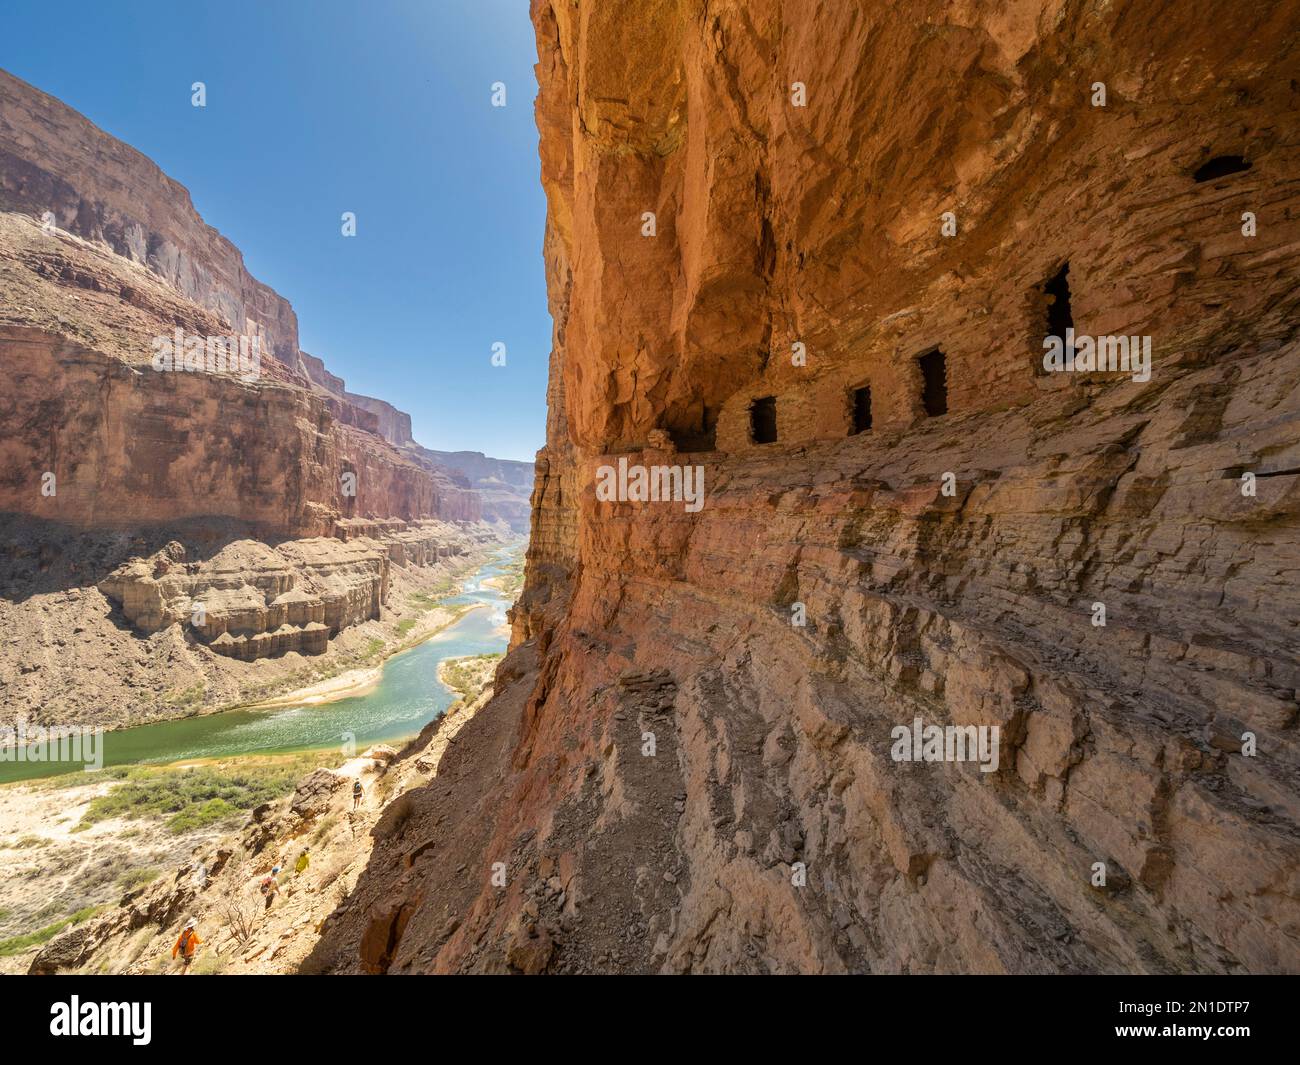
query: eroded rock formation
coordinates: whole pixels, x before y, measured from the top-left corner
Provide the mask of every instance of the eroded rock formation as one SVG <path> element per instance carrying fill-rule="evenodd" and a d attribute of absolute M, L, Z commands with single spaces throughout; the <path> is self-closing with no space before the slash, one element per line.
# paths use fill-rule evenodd
<path fill-rule="evenodd" d="M 130 527 L 197 516 L 221 516 L 259 523 L 284 536 L 330 536 L 338 518 L 479 520 L 483 508 L 465 479 L 430 460 L 412 440 L 410 417 L 381 400 L 350 393 L 321 360 L 298 349 L 297 318 L 287 301 L 249 275 L 238 250 L 198 217 L 186 192 L 139 152 L 113 139 L 57 100 L 0 71 L 0 364 L 8 386 L 0 408 L 0 509 L 82 527 Z M 259 345 L 253 373 L 243 363 L 227 372 L 156 369 L 157 339 L 231 337 Z"/>
<path fill-rule="evenodd" d="M 466 477 L 468 483 L 477 492 L 485 520 L 504 520 L 514 531 L 525 532 L 529 531 L 531 511 L 530 500 L 535 473 L 533 464 L 489 457 L 477 452 L 445 452 L 419 448 L 420 453 L 437 464 Z"/>
<path fill-rule="evenodd" d="M 291 684 L 297 654 L 317 656 L 328 649 L 350 663 L 393 641 L 391 628 L 377 624 L 385 610 L 421 627 L 431 624 L 410 600 L 452 578 L 508 536 L 495 507 L 485 523 L 483 501 L 464 475 L 436 463 L 412 440 L 410 417 L 384 401 L 354 394 L 316 358 L 298 348 L 297 318 L 287 301 L 248 274 L 239 250 L 197 216 L 187 192 L 150 161 L 51 97 L 0 70 L 0 520 L 6 545 L 0 571 L 0 720 L 120 725 L 218 707 Z M 330 669 L 331 662 L 311 662 L 305 672 Z"/>
<path fill-rule="evenodd" d="M 206 560 L 187 562 L 184 545 L 174 541 L 149 558 L 126 562 L 99 582 L 99 587 L 137 630 L 148 634 L 178 624 L 219 655 L 249 660 L 293 652 L 317 655 L 326 649 L 328 640 L 349 626 L 378 617 L 388 596 L 390 564 L 424 567 L 465 553 L 456 531 L 437 521 L 407 524 L 393 519 L 386 522 L 339 522 L 335 539 L 319 538 L 283 542 L 274 547 L 255 540 L 236 540 Z"/>
<path fill-rule="evenodd" d="M 1210 2 L 787 3 L 776 0 L 624 4 L 536 0 L 542 177 L 550 209 L 545 251 L 555 329 L 547 445 L 538 457 L 527 583 L 495 695 L 443 763 L 456 789 L 412 792 L 402 828 L 380 849 L 312 961 L 337 972 L 363 969 L 368 930 L 385 931 L 385 971 L 1272 972 L 1300 970 L 1300 820 L 1296 566 L 1300 502 L 1300 128 L 1295 121 L 1300 4 L 1279 0 L 1232 10 Z M 1152 338 L 1152 375 L 1044 373 L 1042 339 L 1062 330 Z M 703 467 L 706 505 L 597 501 L 594 474 L 613 460 Z M 895 729 L 924 724 L 999 728 L 999 765 L 895 760 Z M 428 861 L 401 863 L 415 840 L 435 840 Z M 474 861 L 439 861 L 440 846 Z"/>

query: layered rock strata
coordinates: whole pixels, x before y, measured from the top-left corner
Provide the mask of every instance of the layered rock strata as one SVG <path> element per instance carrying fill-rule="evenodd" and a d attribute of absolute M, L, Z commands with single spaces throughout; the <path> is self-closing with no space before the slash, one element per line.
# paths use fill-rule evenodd
<path fill-rule="evenodd" d="M 53 98 L 0 71 L 0 447 L 0 522 L 7 547 L 0 570 L 0 722 L 128 725 L 247 700 L 333 668 L 333 659 L 299 666 L 296 656 L 332 654 L 342 662 L 369 660 L 396 637 L 387 619 L 409 613 L 418 633 L 441 617 L 426 596 L 504 539 L 504 525 L 483 523 L 483 503 L 466 478 L 428 459 L 410 439 L 410 417 L 382 401 L 350 393 L 319 359 L 299 349 L 296 316 L 287 301 L 248 274 L 239 250 L 197 216 L 187 192 L 144 157 Z"/>
<path fill-rule="evenodd" d="M 99 587 L 137 630 L 150 634 L 173 625 L 183 625 L 192 637 L 223 656 L 249 660 L 294 652 L 317 655 L 327 649 L 329 639 L 351 625 L 377 618 L 388 595 L 390 565 L 425 567 L 463 554 L 462 543 L 449 542 L 443 524 L 430 522 L 408 527 L 401 521 L 340 524 L 338 539 L 318 538 L 284 542 L 275 547 L 252 540 L 235 541 L 207 560 L 186 562 L 184 546 L 173 541 L 150 558 L 128 561 L 99 582 Z"/>
<path fill-rule="evenodd" d="M 337 519 L 357 517 L 475 521 L 482 516 L 481 502 L 465 481 L 410 449 L 410 417 L 383 401 L 348 393 L 320 360 L 298 349 L 296 316 L 287 301 L 249 275 L 238 250 L 198 217 L 186 192 L 141 154 L 110 137 L 55 99 L 0 71 L 0 367 L 9 386 L 0 407 L 0 509 L 85 528 L 121 527 L 204 516 L 253 521 L 282 536 L 329 536 Z M 179 337 L 211 345 L 208 338 L 231 339 L 243 356 L 218 362 L 208 350 L 168 364 L 158 344 Z"/>
<path fill-rule="evenodd" d="M 419 452 L 437 464 L 465 477 L 468 485 L 473 488 L 479 497 L 485 520 L 500 520 L 509 525 L 514 531 L 524 533 L 529 532 L 531 513 L 530 503 L 535 473 L 534 464 L 488 457 L 478 452 L 444 452 L 421 448 Z"/>
<path fill-rule="evenodd" d="M 437 603 L 455 582 L 509 542 L 502 526 L 484 523 L 424 523 L 370 537 L 265 539 L 256 528 L 227 522 L 189 522 L 131 532 L 113 530 L 79 531 L 11 516 L 0 516 L 0 536 L 8 546 L 0 566 L 0 708 L 7 724 L 127 726 L 280 696 L 355 668 L 373 668 L 387 655 L 452 621 L 456 612 Z"/>
<path fill-rule="evenodd" d="M 494 700 L 472 723 L 448 772 L 489 789 L 413 792 L 403 825 L 329 927 L 312 963 L 332 971 L 979 972 L 1292 972 L 1300 970 L 1300 760 L 1297 726 L 1300 506 L 1300 136 L 1293 115 L 1300 5 L 1281 0 L 1223 14 L 1214 3 L 789 4 L 778 1 L 631 5 L 536 0 L 542 178 L 550 206 L 545 252 L 554 325 L 547 446 L 538 457 L 527 581 Z M 1069 328 L 1082 335 L 1151 338 L 1151 374 L 1045 372 L 1043 339 Z M 597 472 L 616 461 L 703 468 L 705 506 L 597 499 Z M 998 731 L 997 763 L 911 757 L 916 723 Z M 402 864 L 405 848 L 424 838 L 474 844 L 477 862 Z"/>

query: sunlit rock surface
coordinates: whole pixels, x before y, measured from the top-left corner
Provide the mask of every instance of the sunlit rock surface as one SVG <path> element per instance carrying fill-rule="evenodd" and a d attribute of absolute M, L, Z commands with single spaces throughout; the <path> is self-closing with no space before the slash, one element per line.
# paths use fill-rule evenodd
<path fill-rule="evenodd" d="M 1300 970 L 1297 684 L 1300 350 L 1297 346 L 1300 173 L 1293 79 L 1300 8 L 1286 1 L 1233 10 L 1211 3 L 570 3 L 533 2 L 539 48 L 541 171 L 550 211 L 545 250 L 554 325 L 547 446 L 538 456 L 528 580 L 495 696 L 447 754 L 454 787 L 413 793 L 405 820 L 327 930 L 314 962 L 340 972 L 374 965 L 363 944 L 383 940 L 385 971 L 1272 972 Z M 1081 334 L 1151 336 L 1152 376 L 1043 373 L 1043 339 L 1067 308 L 1047 287 L 1067 262 L 1071 326 Z M 617 459 L 702 466 L 706 505 L 596 501 L 596 469 Z M 999 727 L 999 764 L 894 761 L 892 729 L 924 724 Z M 770 396 L 777 440 L 755 442 L 750 405 Z M 1216 156 L 1243 156 L 1250 169 L 1199 182 L 1193 174 Z M 427 839 L 436 855 L 410 864 L 402 854 Z M 921 356 L 944 353 L 928 386 Z M 854 418 L 866 387 L 870 429 Z"/>

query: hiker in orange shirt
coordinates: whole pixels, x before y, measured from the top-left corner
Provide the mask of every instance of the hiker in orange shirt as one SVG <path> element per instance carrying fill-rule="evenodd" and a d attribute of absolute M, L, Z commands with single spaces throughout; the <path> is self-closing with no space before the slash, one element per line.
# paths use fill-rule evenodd
<path fill-rule="evenodd" d="M 182 964 L 182 975 L 187 975 L 190 970 L 190 965 L 197 947 L 202 943 L 195 931 L 196 920 L 191 917 L 187 921 L 172 951 L 173 960 L 180 952 Z"/>

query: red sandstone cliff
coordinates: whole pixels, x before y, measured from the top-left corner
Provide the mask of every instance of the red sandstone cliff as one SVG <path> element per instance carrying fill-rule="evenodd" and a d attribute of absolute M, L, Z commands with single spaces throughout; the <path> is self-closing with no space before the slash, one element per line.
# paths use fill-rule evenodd
<path fill-rule="evenodd" d="M 0 722 L 125 725 L 245 702 L 362 659 L 373 660 L 395 648 L 394 621 L 428 630 L 429 619 L 411 614 L 411 598 L 458 575 L 504 538 L 500 524 L 484 525 L 483 499 L 464 476 L 430 460 L 411 439 L 410 417 L 385 402 L 350 393 L 320 360 L 298 349 L 296 318 L 288 302 L 246 273 L 240 252 L 197 216 L 186 192 L 145 158 L 51 97 L 0 71 L 0 491 L 0 522 L 6 545 L 0 571 Z M 158 343 L 181 336 L 204 346 L 192 363 L 168 363 Z M 234 364 L 209 338 L 239 341 Z"/>
<path fill-rule="evenodd" d="M 1300 822 L 1296 550 L 1300 508 L 1300 128 L 1295 121 L 1300 4 L 1042 0 L 792 3 L 775 0 L 630 4 L 536 0 L 542 179 L 550 206 L 545 252 L 555 326 L 547 447 L 539 454 L 527 583 L 495 698 L 462 733 L 443 766 L 451 787 L 418 791 L 375 830 L 383 845 L 308 965 L 334 971 L 1275 972 L 1300 970 Z M 1151 336 L 1151 379 L 1042 373 L 1043 336 L 1066 323 L 1065 263 L 1071 324 L 1081 333 Z M 704 467 L 706 506 L 597 501 L 593 475 L 616 458 Z M 894 761 L 891 729 L 925 723 L 1000 727 L 1000 766 Z"/>
<path fill-rule="evenodd" d="M 443 468 L 411 451 L 410 417 L 383 401 L 348 393 L 320 360 L 298 350 L 296 317 L 287 301 L 248 274 L 239 251 L 197 216 L 187 192 L 139 152 L 113 139 L 59 101 L 0 71 L 0 366 L 8 386 L 0 412 L 0 509 L 72 525 L 124 527 L 203 516 L 237 517 L 289 535 L 330 535 L 338 517 L 477 520 L 482 514 L 477 495 Z M 154 337 L 182 334 L 256 337 L 263 353 L 256 373 L 159 372 L 151 366 Z M 54 493 L 41 493 L 44 475 L 54 474 Z"/>

